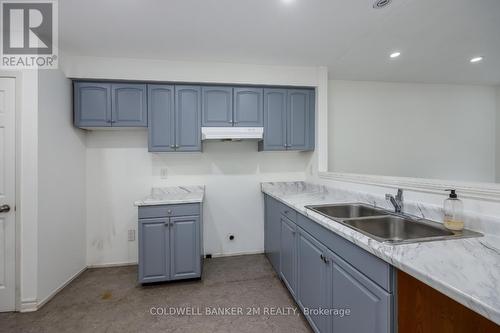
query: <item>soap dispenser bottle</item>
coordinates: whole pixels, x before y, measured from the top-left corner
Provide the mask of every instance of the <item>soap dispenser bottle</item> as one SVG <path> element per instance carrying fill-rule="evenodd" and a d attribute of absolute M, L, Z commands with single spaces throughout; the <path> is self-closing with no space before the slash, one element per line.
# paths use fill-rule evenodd
<path fill-rule="evenodd" d="M 463 213 L 463 204 L 456 194 L 456 190 L 451 189 L 445 191 L 450 191 L 450 195 L 444 202 L 444 225 L 447 229 L 457 231 L 463 230 L 464 226 Z"/>

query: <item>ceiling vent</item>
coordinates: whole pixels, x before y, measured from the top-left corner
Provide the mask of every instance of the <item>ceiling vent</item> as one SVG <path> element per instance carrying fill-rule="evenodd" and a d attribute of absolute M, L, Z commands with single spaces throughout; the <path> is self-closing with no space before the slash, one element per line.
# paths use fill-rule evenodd
<path fill-rule="evenodd" d="M 373 5 L 373 8 L 378 9 L 383 8 L 389 5 L 392 1 L 393 0 L 376 0 Z"/>

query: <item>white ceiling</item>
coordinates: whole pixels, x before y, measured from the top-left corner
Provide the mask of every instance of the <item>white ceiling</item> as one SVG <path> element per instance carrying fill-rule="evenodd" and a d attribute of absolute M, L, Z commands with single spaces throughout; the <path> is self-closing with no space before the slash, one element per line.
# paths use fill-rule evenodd
<path fill-rule="evenodd" d="M 290 0 L 288 4 L 282 0 L 63 0 L 59 1 L 61 46 L 65 52 L 75 55 L 165 59 L 174 60 L 286 65 L 328 65 L 330 78 L 341 79 L 422 82 L 500 84 L 500 0 L 394 0 L 390 6 L 377 10 L 372 8 L 373 0 Z M 484 62 L 473 64 L 468 61 L 475 55 L 484 55 Z M 397 59 L 389 59 L 389 54 L 396 49 L 403 54 Z"/>

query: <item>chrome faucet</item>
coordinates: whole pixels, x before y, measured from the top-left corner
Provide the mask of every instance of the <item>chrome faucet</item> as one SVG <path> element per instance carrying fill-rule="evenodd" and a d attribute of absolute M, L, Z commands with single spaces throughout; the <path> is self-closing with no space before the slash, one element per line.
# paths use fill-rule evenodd
<path fill-rule="evenodd" d="M 394 207 L 396 213 L 401 213 L 403 209 L 403 190 L 399 188 L 395 197 L 394 196 L 390 194 L 386 194 L 386 200 L 390 200 L 390 201 Z"/>

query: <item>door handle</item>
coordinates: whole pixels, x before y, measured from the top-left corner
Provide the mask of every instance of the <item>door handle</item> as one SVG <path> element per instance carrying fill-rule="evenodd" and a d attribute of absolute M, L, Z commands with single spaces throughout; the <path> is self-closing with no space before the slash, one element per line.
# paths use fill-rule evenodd
<path fill-rule="evenodd" d="M 6 213 L 10 211 L 10 206 L 6 204 L 2 205 L 0 207 L 0 213 Z"/>

